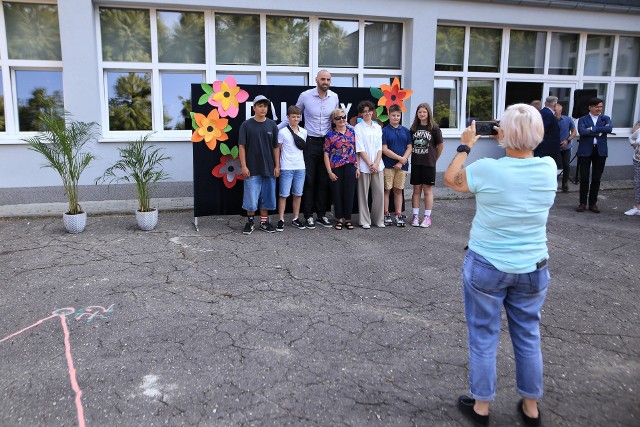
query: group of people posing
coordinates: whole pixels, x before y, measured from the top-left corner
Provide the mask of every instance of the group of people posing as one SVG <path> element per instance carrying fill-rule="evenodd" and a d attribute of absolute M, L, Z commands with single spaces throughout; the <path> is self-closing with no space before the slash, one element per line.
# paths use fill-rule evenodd
<path fill-rule="evenodd" d="M 288 107 L 286 119 L 279 125 L 266 117 L 271 101 L 260 94 L 253 101 L 254 116 L 242 123 L 239 132 L 239 153 L 244 179 L 243 209 L 247 211 L 247 222 L 242 232 L 249 235 L 256 227 L 255 214 L 259 210 L 259 229 L 267 232 L 284 231 L 284 214 L 288 197 L 292 195 L 292 226 L 299 229 L 315 228 L 317 224 L 339 230 L 356 228 L 351 218 L 357 193 L 359 226 L 365 229 L 395 225 L 405 227 L 402 209 L 404 188 L 410 160 L 412 164 L 411 182 L 413 186 L 411 226 L 427 228 L 431 225 L 431 214 L 436 173 L 436 162 L 443 150 L 442 133 L 434 121 L 429 103 L 418 104 L 411 129 L 401 126 L 402 111 L 399 105 L 391 105 L 388 112 L 389 124 L 383 128 L 374 119 L 375 105 L 367 99 L 358 104 L 359 121 L 355 126 L 349 125 L 347 114 L 340 106 L 337 94 L 329 89 L 331 75 L 323 69 L 316 77 L 317 86 L 302 93 L 296 104 Z M 275 228 L 269 220 L 268 211 L 277 209 L 279 218 Z M 326 214 L 331 205 L 333 201 L 335 222 L 331 222 Z M 420 201 L 424 195 L 424 213 L 420 218 Z M 276 204 L 276 178 L 279 178 L 278 199 Z M 303 114 L 306 128 L 299 126 Z M 392 193 L 394 210 L 390 211 L 390 200 Z"/>

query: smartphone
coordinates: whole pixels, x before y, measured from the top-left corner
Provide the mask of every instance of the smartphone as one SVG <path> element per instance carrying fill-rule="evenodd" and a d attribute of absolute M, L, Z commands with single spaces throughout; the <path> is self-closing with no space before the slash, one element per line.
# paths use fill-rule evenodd
<path fill-rule="evenodd" d="M 486 136 L 493 135 L 497 135 L 498 133 L 494 128 L 495 126 L 499 126 L 499 122 L 491 121 L 475 121 L 476 129 L 476 135 Z"/>

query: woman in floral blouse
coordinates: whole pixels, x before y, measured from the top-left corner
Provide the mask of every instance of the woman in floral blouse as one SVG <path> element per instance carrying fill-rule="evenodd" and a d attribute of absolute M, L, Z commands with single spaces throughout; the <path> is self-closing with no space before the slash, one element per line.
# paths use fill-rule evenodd
<path fill-rule="evenodd" d="M 347 115 L 343 109 L 338 108 L 333 111 L 332 115 L 333 129 L 325 136 L 324 157 L 324 162 L 330 179 L 330 183 L 337 222 L 335 226 L 336 230 L 340 230 L 344 227 L 350 230 L 354 228 L 351 217 L 355 195 L 356 181 L 360 175 L 357 167 L 355 143 L 355 133 L 352 129 L 347 127 Z"/>

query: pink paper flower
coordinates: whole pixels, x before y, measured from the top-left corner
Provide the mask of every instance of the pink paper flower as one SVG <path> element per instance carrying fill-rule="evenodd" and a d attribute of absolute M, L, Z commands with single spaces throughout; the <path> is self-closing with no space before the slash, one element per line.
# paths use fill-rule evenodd
<path fill-rule="evenodd" d="M 220 117 L 227 117 L 235 118 L 239 112 L 239 104 L 244 102 L 248 99 L 249 95 L 246 91 L 237 86 L 236 79 L 232 76 L 228 76 L 224 81 L 215 81 L 213 84 L 213 92 L 209 98 L 208 102 L 213 106 L 218 108 Z"/>

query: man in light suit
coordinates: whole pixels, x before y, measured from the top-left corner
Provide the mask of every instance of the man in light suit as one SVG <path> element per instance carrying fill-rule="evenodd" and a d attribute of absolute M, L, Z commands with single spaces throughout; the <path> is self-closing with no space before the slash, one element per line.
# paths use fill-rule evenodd
<path fill-rule="evenodd" d="M 588 201 L 588 209 L 595 213 L 600 213 L 597 203 L 597 199 L 601 176 L 603 172 L 608 154 L 607 143 L 607 134 L 614 132 L 611 118 L 603 114 L 603 100 L 598 98 L 592 98 L 588 103 L 589 113 L 578 120 L 578 131 L 580 136 L 577 154 L 580 180 L 580 193 L 579 206 L 575 209 L 578 213 L 586 210 Z M 591 168 L 591 184 L 589 181 Z"/>
<path fill-rule="evenodd" d="M 555 114 L 555 109 L 558 99 L 556 96 L 548 96 L 545 100 L 545 106 L 539 111 L 542 117 L 544 128 L 544 137 L 541 143 L 534 149 L 534 155 L 538 157 L 550 156 L 555 160 L 557 165 L 561 164 L 559 161 L 561 145 L 560 134 L 560 129 Z M 559 165 L 557 169 L 561 169 Z"/>

